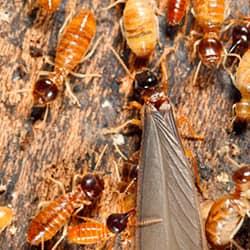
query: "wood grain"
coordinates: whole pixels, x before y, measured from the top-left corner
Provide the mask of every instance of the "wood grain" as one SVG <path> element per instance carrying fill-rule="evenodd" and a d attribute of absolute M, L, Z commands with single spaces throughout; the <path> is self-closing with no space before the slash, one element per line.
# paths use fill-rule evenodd
<path fill-rule="evenodd" d="M 109 146 L 97 170 L 106 172 L 105 182 L 106 188 L 100 203 L 89 215 L 104 221 L 108 214 L 120 208 L 115 202 L 111 209 L 110 203 L 114 198 L 114 191 L 117 187 L 117 178 L 110 174 L 115 172 L 114 161 L 123 164 L 113 145 L 114 136 L 102 136 L 102 129 L 120 124 L 136 114 L 124 109 L 127 98 L 119 92 L 118 79 L 126 75 L 107 45 L 112 45 L 128 63 L 130 53 L 124 42 L 118 23 L 122 13 L 122 5 L 106 12 L 100 9 L 108 5 L 110 1 L 88 0 L 63 0 L 58 11 L 49 16 L 38 8 L 33 1 L 18 0 L 6 1 L 0 0 L 0 115 L 1 119 L 0 128 L 1 132 L 0 137 L 0 182 L 8 188 L 0 197 L 0 205 L 11 205 L 15 213 L 15 220 L 0 236 L 0 250 L 16 250 L 41 249 L 29 246 L 26 242 L 27 224 L 36 213 L 39 202 L 55 198 L 60 193 L 56 186 L 48 180 L 49 175 L 61 181 L 69 192 L 73 175 L 87 169 L 92 170 L 104 146 Z M 180 39 L 176 39 L 177 51 L 167 59 L 169 82 L 169 95 L 176 108 L 177 113 L 186 115 L 190 119 L 195 131 L 205 135 L 205 140 L 201 142 L 184 141 L 197 155 L 200 165 L 200 173 L 207 191 L 205 195 L 209 198 L 216 198 L 232 189 L 231 174 L 234 166 L 223 155 L 224 146 L 235 144 L 240 150 L 240 154 L 233 157 L 238 163 L 250 163 L 250 132 L 249 128 L 239 134 L 226 132 L 232 118 L 231 108 L 236 99 L 237 93 L 230 81 L 229 77 L 223 68 L 218 69 L 208 82 L 212 72 L 203 68 L 198 81 L 199 86 L 192 86 L 192 76 L 197 65 L 197 59 L 191 59 L 192 43 L 184 38 L 185 28 L 179 32 Z M 37 78 L 40 70 L 53 70 L 44 60 L 47 56 L 53 60 L 57 43 L 57 35 L 67 16 L 83 6 L 93 10 L 97 18 L 97 32 L 96 39 L 103 33 L 104 39 L 92 58 L 77 67 L 76 72 L 102 74 L 102 78 L 86 79 L 82 80 L 70 77 L 72 87 L 83 107 L 79 108 L 73 104 L 65 91 L 56 102 L 50 106 L 47 122 L 38 121 L 33 125 L 29 118 L 33 103 L 31 92 L 33 83 Z M 128 157 L 139 148 L 140 135 L 139 130 L 130 128 L 125 130 L 124 144 L 119 147 Z M 107 245 L 89 247 L 71 246 L 64 241 L 58 249 L 110 249 L 114 243 L 116 249 L 132 249 L 131 245 L 125 244 L 119 237 Z M 235 18 L 240 15 L 249 15 L 250 5 L 248 0 L 230 1 L 231 12 L 230 16 Z M 173 40 L 167 38 L 165 17 L 159 15 L 160 31 L 160 41 L 163 47 L 173 46 Z M 149 67 L 153 67 L 163 51 L 159 48 L 150 59 Z M 250 243 L 244 240 L 244 228 L 243 233 L 237 237 L 246 249 L 250 249 Z M 194 25 L 192 14 L 188 14 L 186 34 Z M 50 249 L 60 236 L 59 233 L 54 240 L 45 244 L 45 249 Z M 159 1 L 160 8 L 163 12 L 166 5 L 165 1 Z M 181 126 L 181 133 L 186 133 L 185 126 Z M 224 43 L 227 47 L 231 43 L 225 39 Z M 247 220 L 244 227 L 250 226 Z"/>

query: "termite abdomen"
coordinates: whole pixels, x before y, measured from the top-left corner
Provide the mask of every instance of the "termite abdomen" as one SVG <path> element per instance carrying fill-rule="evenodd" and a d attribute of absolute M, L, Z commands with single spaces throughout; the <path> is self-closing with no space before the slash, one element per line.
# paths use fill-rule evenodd
<path fill-rule="evenodd" d="M 57 10 L 61 2 L 61 0 L 38 0 L 38 4 L 47 11 L 51 13 Z"/>
<path fill-rule="evenodd" d="M 150 56 L 154 50 L 157 42 L 157 38 L 158 34 L 157 33 L 158 29 L 157 27 L 157 23 L 153 9 L 149 1 L 141 0 L 128 0 L 125 7 L 123 17 L 123 21 L 125 34 L 128 45 L 133 52 L 138 57 L 146 58 Z"/>
<path fill-rule="evenodd" d="M 170 26 L 173 26 L 180 25 L 181 22 L 186 12 L 188 1 L 186 0 L 169 0 L 167 4 L 167 21 Z"/>
<path fill-rule="evenodd" d="M 104 189 L 104 185 L 103 181 L 96 175 L 88 174 L 84 176 L 81 182 L 81 186 L 85 193 L 87 197 L 91 200 L 95 200 L 99 198 L 101 194 Z"/>
<path fill-rule="evenodd" d="M 203 64 L 207 66 L 209 68 L 217 67 L 221 62 L 223 54 L 223 47 L 220 41 L 217 39 L 213 37 L 208 37 L 201 40 L 198 46 L 198 50 L 199 56 Z"/>
<path fill-rule="evenodd" d="M 51 102 L 56 99 L 56 98 L 58 94 L 58 89 L 56 85 L 49 79 L 39 79 L 35 84 L 34 86 L 33 93 L 34 98 L 40 103 L 47 103 Z"/>

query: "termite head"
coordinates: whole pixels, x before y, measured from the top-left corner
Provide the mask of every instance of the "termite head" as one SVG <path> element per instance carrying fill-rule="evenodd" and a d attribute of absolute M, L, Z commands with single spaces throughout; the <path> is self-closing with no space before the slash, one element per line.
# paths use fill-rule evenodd
<path fill-rule="evenodd" d="M 235 183 L 236 187 L 236 192 L 237 192 L 243 195 L 247 196 L 248 199 L 250 199 L 250 166 L 245 166 L 243 167 L 242 167 L 234 173 L 232 178 Z"/>
<path fill-rule="evenodd" d="M 135 213 L 135 211 L 134 209 L 130 211 L 125 213 L 118 213 L 109 215 L 109 216 L 106 223 L 109 230 L 114 233 L 117 234 L 125 230 L 127 226 L 128 222 L 128 219 L 130 215 Z"/>
<path fill-rule="evenodd" d="M 104 185 L 103 181 L 98 175 L 88 174 L 83 177 L 83 178 L 80 185 L 86 196 L 91 200 L 95 200 L 99 198 L 102 193 L 102 192 L 104 189 Z"/>
<path fill-rule="evenodd" d="M 37 100 L 39 104 L 47 104 L 55 100 L 58 94 L 58 89 L 56 85 L 49 79 L 43 78 L 41 79 L 40 79 L 35 83 L 33 91 L 33 95 L 35 99 L 36 100 Z"/>
<path fill-rule="evenodd" d="M 223 47 L 220 41 L 215 37 L 204 37 L 200 42 L 198 46 L 198 51 L 200 59 L 204 65 L 208 67 L 209 68 L 214 68 L 219 66 L 222 60 L 223 54 Z"/>
<path fill-rule="evenodd" d="M 233 43 L 238 43 L 236 42 L 240 41 L 245 44 L 248 45 L 248 43 L 250 40 L 250 28 L 248 26 L 244 25 L 238 25 L 234 27 L 232 31 L 232 37 Z"/>
<path fill-rule="evenodd" d="M 135 75 L 134 85 L 135 89 L 149 89 L 154 87 L 158 84 L 158 80 L 156 76 L 152 71 L 148 70 L 143 70 L 145 71 L 140 72 Z"/>

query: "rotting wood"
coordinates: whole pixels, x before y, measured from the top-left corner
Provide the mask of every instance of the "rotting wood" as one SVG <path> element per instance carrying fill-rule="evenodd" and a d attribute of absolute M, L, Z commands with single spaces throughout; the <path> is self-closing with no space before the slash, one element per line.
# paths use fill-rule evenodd
<path fill-rule="evenodd" d="M 0 1 L 0 67 L 1 71 L 0 100 L 1 129 L 0 142 L 0 182 L 8 188 L 0 197 L 1 205 L 11 204 L 15 212 L 15 218 L 11 226 L 0 235 L 0 250 L 17 250 L 40 249 L 26 244 L 26 230 L 31 217 L 35 214 L 40 201 L 52 199 L 60 192 L 45 177 L 52 176 L 64 183 L 69 191 L 73 173 L 81 172 L 84 167 L 92 168 L 105 144 L 110 144 L 99 169 L 105 171 L 114 171 L 114 160 L 118 162 L 120 157 L 112 146 L 112 137 L 105 137 L 101 135 L 102 128 L 114 126 L 121 123 L 133 114 L 124 109 L 127 98 L 119 93 L 117 80 L 126 75 L 107 45 L 111 44 L 119 52 L 125 51 L 124 58 L 128 57 L 129 52 L 123 40 L 119 27 L 119 20 L 121 16 L 121 8 L 117 7 L 109 11 L 100 11 L 111 2 L 106 1 L 63 1 L 58 11 L 51 16 L 47 16 L 34 6 L 28 4 L 29 1 L 15 0 L 11 1 Z M 231 120 L 231 108 L 234 101 L 236 92 L 230 83 L 230 79 L 223 69 L 219 69 L 211 80 L 200 87 L 192 87 L 192 72 L 198 61 L 188 61 L 192 47 L 182 36 L 178 43 L 178 50 L 168 58 L 169 88 L 169 95 L 176 108 L 178 114 L 183 114 L 189 117 L 195 130 L 205 135 L 205 141 L 186 142 L 199 157 L 201 173 L 203 180 L 207 179 L 207 196 L 214 199 L 232 188 L 230 178 L 234 165 L 222 155 L 225 145 L 236 144 L 240 149 L 240 154 L 233 158 L 240 163 L 250 162 L 250 129 L 239 135 L 226 132 Z M 102 79 L 85 80 L 70 78 L 74 90 L 82 105 L 81 109 L 73 104 L 65 91 L 57 103 L 51 107 L 47 123 L 38 122 L 32 125 L 28 118 L 32 105 L 31 89 L 40 69 L 50 69 L 45 65 L 43 56 L 54 56 L 58 32 L 68 14 L 81 6 L 88 7 L 95 11 L 97 19 L 97 37 L 105 33 L 105 40 L 92 57 L 77 68 L 77 72 L 90 73 L 102 73 Z M 116 187 L 114 181 L 107 179 L 110 186 L 106 189 L 102 207 L 95 210 L 91 215 L 103 218 L 108 215 L 112 190 Z M 119 147 L 129 157 L 139 146 L 139 132 L 135 131 L 124 136 L 125 144 Z M 248 0 L 231 1 L 231 17 L 235 18 L 239 15 L 249 15 L 250 5 Z M 166 37 L 165 17 L 158 17 L 160 24 L 160 42 L 165 46 L 169 46 L 173 43 Z M 65 241 L 57 249 L 95 249 L 95 247 L 70 246 Z M 250 248 L 243 230 L 250 224 L 246 222 L 238 239 L 246 248 Z M 153 56 L 150 64 L 152 67 L 161 54 L 159 49 Z M 199 83 L 209 78 L 211 72 L 203 70 L 204 77 L 199 79 Z M 46 249 L 50 249 L 60 235 L 46 244 Z M 117 249 L 122 249 L 119 238 L 116 243 Z M 163 11 L 165 5 L 164 1 L 158 1 Z M 190 24 L 192 19 L 190 14 L 188 18 Z M 41 21 L 35 19 L 40 16 Z"/>

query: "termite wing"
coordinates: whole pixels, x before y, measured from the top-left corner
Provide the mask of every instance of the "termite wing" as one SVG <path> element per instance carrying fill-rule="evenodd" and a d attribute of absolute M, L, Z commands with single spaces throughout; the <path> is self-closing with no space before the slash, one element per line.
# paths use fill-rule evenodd
<path fill-rule="evenodd" d="M 199 210 L 199 204 L 197 198 L 197 193 L 194 184 L 194 180 L 191 169 L 185 156 L 184 151 L 176 125 L 171 104 L 166 100 L 157 110 L 152 104 L 145 104 L 143 114 L 143 132 L 139 173 L 138 186 L 137 211 L 137 221 L 145 225 L 138 226 L 136 236 L 137 250 L 200 250 L 207 249 L 207 245 L 204 232 Z M 152 222 L 159 219 L 163 220 L 157 224 Z"/>

